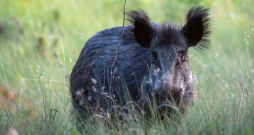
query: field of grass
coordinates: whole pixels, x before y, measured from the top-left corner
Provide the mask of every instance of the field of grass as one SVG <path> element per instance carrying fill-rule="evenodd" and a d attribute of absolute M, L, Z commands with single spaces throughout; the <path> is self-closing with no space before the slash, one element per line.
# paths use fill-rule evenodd
<path fill-rule="evenodd" d="M 0 134 L 73 134 L 80 134 L 76 129 L 71 111 L 72 108 L 68 82 L 68 77 L 86 41 L 100 30 L 122 25 L 124 1 L 102 0 L 31 0 L 0 0 Z M 205 0 L 186 0 L 178 1 L 162 0 L 158 1 L 152 0 L 141 0 L 133 1 L 127 0 L 126 11 L 141 8 L 148 13 L 152 21 L 158 23 L 168 20 L 178 23 L 184 24 L 186 11 L 193 6 L 205 6 L 211 9 L 212 23 L 211 48 L 203 53 L 198 53 L 194 49 L 190 49 L 190 64 L 193 72 L 196 77 L 195 88 L 197 95 L 185 117 L 183 117 L 180 124 L 172 124 L 170 120 L 161 121 L 153 118 L 147 122 L 130 119 L 115 124 L 110 128 L 105 125 L 105 121 L 87 121 L 84 128 L 87 134 L 207 134 L 254 134 L 254 67 L 252 63 L 254 59 L 254 19 L 253 0 L 242 1 L 238 0 L 217 0 L 213 1 Z"/>

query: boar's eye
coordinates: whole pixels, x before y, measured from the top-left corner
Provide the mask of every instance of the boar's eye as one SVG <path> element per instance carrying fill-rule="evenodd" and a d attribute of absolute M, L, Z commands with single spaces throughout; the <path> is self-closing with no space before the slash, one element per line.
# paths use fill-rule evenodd
<path fill-rule="evenodd" d="M 158 60 L 158 56 L 157 52 L 153 51 L 155 52 L 152 52 L 153 61 L 156 62 Z"/>
<path fill-rule="evenodd" d="M 159 66 L 157 67 L 161 68 L 160 62 L 158 58 L 158 53 L 155 51 L 152 52 L 152 58 L 153 56 L 152 60 L 153 59 L 152 61 L 154 65 Z"/>
<path fill-rule="evenodd" d="M 187 54 L 185 53 L 180 53 L 178 57 L 181 63 L 182 62 L 183 62 L 187 60 Z"/>

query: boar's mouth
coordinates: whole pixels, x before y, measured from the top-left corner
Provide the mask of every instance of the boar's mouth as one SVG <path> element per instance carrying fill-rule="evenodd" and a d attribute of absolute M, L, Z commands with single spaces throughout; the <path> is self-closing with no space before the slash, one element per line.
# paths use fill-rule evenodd
<path fill-rule="evenodd" d="M 179 110 L 177 106 L 168 101 L 169 102 L 164 101 L 166 102 L 163 102 L 157 106 L 158 111 L 161 113 L 175 113 L 179 112 Z"/>

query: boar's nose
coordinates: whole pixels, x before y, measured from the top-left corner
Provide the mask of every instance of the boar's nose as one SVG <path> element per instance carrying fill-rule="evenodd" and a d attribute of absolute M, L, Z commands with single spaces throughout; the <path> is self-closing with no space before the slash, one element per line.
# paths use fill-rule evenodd
<path fill-rule="evenodd" d="M 182 94 L 182 90 L 184 90 L 180 87 L 172 85 L 168 86 L 168 87 L 164 89 L 162 88 L 158 89 L 154 89 L 154 95 L 156 99 L 158 109 L 161 108 L 167 107 L 168 109 L 168 107 L 174 109 L 176 109 L 180 102 L 180 101 Z"/>

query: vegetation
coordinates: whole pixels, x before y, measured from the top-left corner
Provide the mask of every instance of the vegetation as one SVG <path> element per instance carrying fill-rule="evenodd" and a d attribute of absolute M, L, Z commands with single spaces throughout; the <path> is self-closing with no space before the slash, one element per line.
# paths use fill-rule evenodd
<path fill-rule="evenodd" d="M 27 134 L 80 134 L 76 129 L 73 115 L 68 83 L 68 77 L 86 41 L 98 31 L 109 28 L 122 25 L 124 1 L 103 0 L 70 0 L 66 1 L 58 0 L 45 0 L 41 1 L 23 0 L 16 1 L 10 0 L 0 0 L 0 19 L 0 134 L 14 133 Z M 197 53 L 194 48 L 190 50 L 190 63 L 193 72 L 196 77 L 195 88 L 197 95 L 185 117 L 181 118 L 181 123 L 173 123 L 168 119 L 162 121 L 152 117 L 146 122 L 142 121 L 137 115 L 132 116 L 138 120 L 129 119 L 113 124 L 110 129 L 106 121 L 98 119 L 94 121 L 86 120 L 84 129 L 86 134 L 254 134 L 254 67 L 252 63 L 254 59 L 254 11 L 252 10 L 253 0 L 218 0 L 214 1 L 204 0 L 187 0 L 177 1 L 161 0 L 160 2 L 152 0 L 127 1 L 126 10 L 142 8 L 151 16 L 151 20 L 158 23 L 166 20 L 170 20 L 175 23 L 180 22 L 185 23 L 185 14 L 190 7 L 202 5 L 211 8 L 212 20 L 212 33 L 210 49 L 202 53 Z"/>

